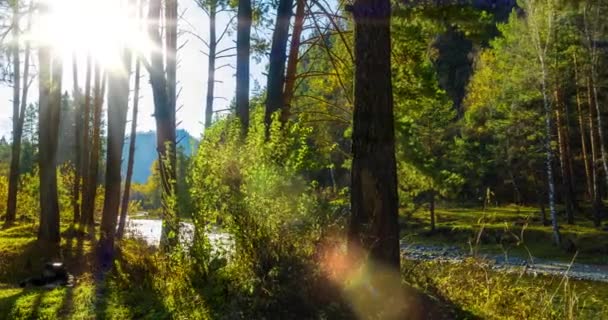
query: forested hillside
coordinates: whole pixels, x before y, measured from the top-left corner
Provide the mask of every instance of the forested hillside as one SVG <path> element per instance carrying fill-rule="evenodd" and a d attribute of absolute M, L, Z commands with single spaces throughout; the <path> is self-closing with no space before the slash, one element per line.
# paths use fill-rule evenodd
<path fill-rule="evenodd" d="M 420 1 L 358 0 L 342 2 L 311 0 L 56 0 L 0 1 L 0 98 L 8 107 L 1 113 L 13 126 L 0 143 L 0 318 L 15 319 L 601 319 L 608 319 L 608 19 L 608 0 L 462 0 Z"/>

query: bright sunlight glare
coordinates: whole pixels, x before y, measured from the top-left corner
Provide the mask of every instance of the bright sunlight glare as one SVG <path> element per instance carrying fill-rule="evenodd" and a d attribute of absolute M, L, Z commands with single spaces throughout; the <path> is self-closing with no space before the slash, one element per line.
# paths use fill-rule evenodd
<path fill-rule="evenodd" d="M 126 47 L 138 52 L 144 52 L 150 49 L 150 42 L 141 21 L 137 16 L 138 10 L 134 6 L 135 1 L 107 0 L 47 0 L 48 14 L 44 16 L 39 16 L 35 24 L 32 36 L 33 40 L 50 46 L 57 51 L 57 55 L 67 58 L 73 55 L 84 56 L 88 54 L 103 67 L 109 69 L 116 69 L 120 67 L 120 61 L 121 49 Z"/>

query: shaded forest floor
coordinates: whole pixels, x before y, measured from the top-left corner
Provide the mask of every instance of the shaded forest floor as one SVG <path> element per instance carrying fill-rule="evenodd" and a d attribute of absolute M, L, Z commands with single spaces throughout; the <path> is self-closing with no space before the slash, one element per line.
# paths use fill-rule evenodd
<path fill-rule="evenodd" d="M 496 254 L 505 255 L 527 259 L 531 256 L 535 258 L 548 259 L 563 262 L 571 262 L 576 253 L 576 262 L 604 265 L 608 264 L 608 231 L 594 228 L 590 217 L 582 216 L 577 214 L 574 225 L 567 225 L 564 217 L 560 215 L 560 230 L 563 240 L 562 248 L 553 245 L 551 226 L 542 226 L 538 208 L 515 206 L 509 206 L 488 208 L 484 210 L 479 208 L 449 208 L 436 210 L 436 232 L 430 232 L 430 220 L 428 211 L 421 209 L 408 216 L 404 212 L 401 216 L 402 236 L 404 241 L 409 244 L 450 245 L 455 246 L 464 251 L 485 254 Z"/>
<path fill-rule="evenodd" d="M 57 248 L 42 247 L 36 242 L 35 225 L 23 225 L 0 231 L 0 319 L 166 319 L 176 315 L 187 315 L 193 319 L 205 318 L 206 308 L 199 295 L 193 294 L 185 286 L 184 274 L 172 268 L 170 277 L 154 266 L 161 265 L 162 261 L 155 261 L 156 255 L 154 250 L 141 241 L 129 239 L 119 243 L 122 249 L 118 254 L 113 271 L 104 278 L 100 278 L 93 248 L 95 240 L 88 237 L 66 225 L 62 227 L 62 240 L 59 250 L 59 256 L 48 254 Z M 76 280 L 74 287 L 61 287 L 53 289 L 35 288 L 20 289 L 17 284 L 28 277 L 39 275 L 45 262 L 58 259 L 63 261 Z M 183 299 L 191 299 L 185 304 Z"/>
<path fill-rule="evenodd" d="M 0 231 L 0 319 L 166 319 L 173 318 L 196 319 L 220 318 L 241 319 L 243 314 L 228 314 L 229 310 L 235 310 L 230 295 L 222 287 L 201 285 L 200 280 L 192 277 L 187 265 L 169 263 L 158 252 L 141 241 L 130 239 L 123 241 L 112 272 L 102 279 L 96 269 L 94 249 L 95 240 L 84 236 L 67 225 L 62 227 L 62 241 L 58 252 L 71 273 L 75 275 L 76 283 L 74 287 L 52 289 L 21 289 L 16 284 L 21 280 L 39 273 L 43 264 L 54 257 L 49 255 L 53 248 L 40 247 L 35 240 L 35 225 L 22 225 Z M 597 319 L 608 318 L 608 284 L 570 280 L 557 277 L 535 277 L 495 272 L 478 260 L 469 259 L 460 264 L 441 263 L 434 261 L 403 261 L 402 279 L 418 292 L 424 292 L 424 303 L 433 306 L 445 316 L 434 319 L 475 319 L 479 318 L 498 319 Z M 341 317 L 328 315 L 320 318 L 336 319 Z M 222 318 L 216 315 L 224 313 Z"/>

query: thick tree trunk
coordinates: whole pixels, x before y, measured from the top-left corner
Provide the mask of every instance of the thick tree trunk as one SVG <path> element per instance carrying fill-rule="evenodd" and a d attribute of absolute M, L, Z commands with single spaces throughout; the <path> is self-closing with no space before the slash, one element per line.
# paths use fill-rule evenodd
<path fill-rule="evenodd" d="M 584 118 L 582 106 L 581 96 L 579 88 L 579 83 L 578 68 L 576 54 L 573 55 L 575 76 L 576 96 L 577 111 L 579 128 L 581 140 L 581 150 L 585 173 L 586 188 L 587 198 L 592 201 L 593 197 L 593 190 L 591 172 L 591 168 L 588 157 L 587 134 L 585 123 L 583 119 Z"/>
<path fill-rule="evenodd" d="M 19 2 L 17 1 L 13 6 L 13 16 L 12 29 L 13 43 L 12 47 L 13 65 L 13 117 L 12 121 L 13 125 L 10 170 L 6 214 L 5 221 L 6 225 L 11 225 L 14 221 L 16 217 L 17 193 L 19 178 L 20 147 L 21 141 L 22 130 L 19 126 L 20 114 L 20 89 L 21 79 L 19 38 L 20 40 L 19 27 L 19 22 L 20 18 L 19 11 Z M 24 82 L 24 86 L 28 85 Z"/>
<path fill-rule="evenodd" d="M 82 192 L 80 206 L 80 221 L 81 225 L 85 225 L 90 222 L 92 224 L 92 220 L 88 221 L 87 210 L 89 191 L 89 173 L 90 165 L 89 167 L 90 151 L 90 125 L 91 103 L 91 77 L 92 67 L 91 56 L 88 54 L 86 64 L 84 98 L 84 104 L 81 117 L 83 122 L 82 127 L 82 142 L 81 169 L 80 169 L 82 180 Z"/>
<path fill-rule="evenodd" d="M 134 164 L 134 156 L 136 143 L 138 107 L 139 103 L 140 75 L 140 60 L 136 58 L 135 77 L 132 120 L 129 145 L 127 169 L 124 189 L 121 206 L 119 224 L 117 232 L 117 236 L 119 239 L 123 237 L 126 224 L 126 218 L 128 214 L 128 207 L 130 195 L 130 191 Z"/>
<path fill-rule="evenodd" d="M 108 103 L 107 116 L 108 121 L 107 144 L 107 154 L 105 184 L 105 192 L 100 234 L 100 246 L 103 260 L 110 260 L 113 256 L 114 241 L 121 196 L 121 172 L 122 152 L 125 135 L 129 96 L 129 80 L 131 65 L 131 52 L 127 49 L 122 49 L 122 65 L 120 71 L 110 73 L 108 84 Z"/>
<path fill-rule="evenodd" d="M 52 57 L 50 48 L 42 45 L 39 49 L 39 146 L 40 203 L 41 214 L 38 235 L 38 239 L 46 243 L 59 243 L 60 239 L 59 226 L 59 211 L 56 166 L 59 126 L 61 105 L 62 65 L 59 57 Z M 48 8 L 43 5 L 40 9 L 41 13 L 47 12 Z"/>
<path fill-rule="evenodd" d="M 214 1 L 209 7 L 209 41 L 208 64 L 207 93 L 206 97 L 205 118 L 205 127 L 206 129 L 210 127 L 212 122 L 214 97 L 215 77 L 216 47 L 217 49 L 216 28 L 216 15 L 217 7 Z"/>
<path fill-rule="evenodd" d="M 599 227 L 601 226 L 601 216 L 603 215 L 604 209 L 600 191 L 600 179 L 601 181 L 600 170 L 598 162 L 598 152 L 596 132 L 595 125 L 594 114 L 597 110 L 594 106 L 594 100 L 592 96 L 591 81 L 589 77 L 588 82 L 588 90 L 589 119 L 591 154 L 591 170 L 593 183 L 592 202 L 592 206 L 594 226 Z"/>
<path fill-rule="evenodd" d="M 76 223 L 80 220 L 80 186 L 81 186 L 82 148 L 82 100 L 80 94 L 80 89 L 78 83 L 78 72 L 76 55 L 74 53 L 72 66 L 73 74 L 73 94 L 75 106 L 74 114 L 75 118 L 75 157 L 74 172 L 75 170 L 72 193 L 73 222 Z"/>
<path fill-rule="evenodd" d="M 348 251 L 356 261 L 362 258 L 357 252 L 369 250 L 371 260 L 399 271 L 400 262 L 399 247 L 398 202 L 395 151 L 394 120 L 391 75 L 390 13 L 391 5 L 389 0 L 356 0 L 353 9 L 355 25 L 355 94 L 352 142 L 351 195 L 351 207 L 352 213 L 349 228 Z"/>
<path fill-rule="evenodd" d="M 568 164 L 570 155 L 567 151 L 567 144 L 566 140 L 567 138 L 566 131 L 564 128 L 564 121 L 562 111 L 561 101 L 559 92 L 555 89 L 554 93 L 556 122 L 557 126 L 558 145 L 560 166 L 562 179 L 562 190 L 564 198 L 564 201 L 568 224 L 574 224 L 574 216 L 573 191 L 571 181 L 570 170 Z"/>
<path fill-rule="evenodd" d="M 547 178 L 549 208 L 552 224 L 554 243 L 559 246 L 561 245 L 561 236 L 559 230 L 557 212 L 555 206 L 555 189 L 553 169 L 553 152 L 551 144 L 553 129 L 551 104 L 548 95 L 546 69 L 543 58 L 539 55 L 539 60 L 541 67 L 541 81 L 545 120 L 545 138 L 544 147 L 546 155 L 545 163 Z"/>
<path fill-rule="evenodd" d="M 281 116 L 281 120 L 284 124 L 289 119 L 291 111 L 291 101 L 294 95 L 297 66 L 299 59 L 299 51 L 301 39 L 301 35 L 304 23 L 306 0 L 296 0 L 296 9 L 295 18 L 287 66 L 283 99 L 283 107 Z"/>
<path fill-rule="evenodd" d="M 157 133 L 157 150 L 159 157 L 159 170 L 161 177 L 163 216 L 163 228 L 161 238 L 161 247 L 167 250 L 177 245 L 178 226 L 177 215 L 175 203 L 176 185 L 176 155 L 175 150 L 176 136 L 175 113 L 175 75 L 176 63 L 175 56 L 176 52 L 177 20 L 177 4 L 176 0 L 171 0 L 166 3 L 165 18 L 167 22 L 166 31 L 166 53 L 167 59 L 166 78 L 164 72 L 163 52 L 157 51 L 152 52 L 150 75 L 150 80 L 152 88 L 155 108 L 155 114 Z M 158 23 L 161 11 L 161 0 L 152 0 L 149 6 L 149 20 L 158 22 L 149 24 L 148 32 L 154 44 L 161 48 L 162 40 Z"/>
<path fill-rule="evenodd" d="M 250 44 L 250 36 L 252 20 L 252 13 L 251 0 L 238 0 L 237 27 L 237 37 L 236 44 L 237 48 L 236 69 L 236 112 L 241 124 L 243 134 L 247 133 L 249 126 L 249 102 Z"/>
<path fill-rule="evenodd" d="M 277 17 L 273 34 L 270 56 L 269 57 L 269 66 L 267 80 L 267 93 L 265 115 L 265 121 L 267 132 L 270 127 L 273 113 L 283 108 L 284 97 L 283 96 L 283 90 L 285 82 L 285 68 L 287 43 L 289 35 L 289 29 L 292 12 L 293 0 L 280 0 L 277 10 Z"/>

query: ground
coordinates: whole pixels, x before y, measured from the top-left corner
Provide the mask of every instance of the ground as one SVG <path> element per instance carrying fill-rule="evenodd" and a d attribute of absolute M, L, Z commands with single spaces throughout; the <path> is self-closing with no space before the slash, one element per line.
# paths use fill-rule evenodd
<path fill-rule="evenodd" d="M 68 225 L 62 226 L 62 240 L 59 250 L 60 257 L 78 280 L 74 287 L 49 290 L 18 288 L 17 283 L 27 277 L 37 274 L 54 249 L 41 247 L 36 242 L 36 227 L 32 225 L 18 225 L 0 231 L 0 319 L 164 319 L 171 318 L 206 319 L 212 313 L 213 299 L 227 299 L 216 292 L 196 291 L 193 279 L 188 276 L 187 266 L 172 265 L 161 255 L 141 241 L 127 239 L 121 243 L 113 271 L 104 277 L 95 267 L 94 240 Z M 402 261 L 402 278 L 404 282 L 430 296 L 431 300 L 455 310 L 451 317 L 458 319 L 535 319 L 608 319 L 608 283 L 577 281 L 561 277 L 548 277 L 495 271 L 481 260 L 468 258 L 463 263 L 455 264 L 432 261 Z M 485 210 L 475 209 L 438 209 L 438 231 L 432 234 L 428 232 L 428 214 L 422 211 L 415 213 L 408 220 L 402 219 L 403 232 L 408 242 L 457 245 L 465 249 L 473 247 L 482 252 L 500 252 L 505 250 L 514 255 L 532 255 L 553 259 L 572 260 L 573 253 L 551 245 L 550 227 L 540 226 L 535 219 L 536 209 L 510 206 Z M 563 238 L 571 239 L 579 253 L 577 260 L 588 263 L 606 263 L 606 254 L 596 253 L 608 244 L 606 232 L 592 228 L 589 221 L 579 220 L 575 226 L 562 225 Z"/>
<path fill-rule="evenodd" d="M 484 209 L 476 208 L 441 208 L 436 210 L 437 221 L 436 226 L 436 232 L 429 232 L 429 212 L 421 208 L 410 216 L 403 212 L 401 216 L 402 235 L 407 243 L 436 244 L 446 244 L 458 246 L 464 250 L 469 251 L 475 250 L 482 253 L 505 254 L 527 258 L 531 255 L 536 258 L 551 259 L 570 263 L 576 253 L 576 262 L 608 265 L 608 232 L 594 227 L 590 218 L 577 216 L 574 225 L 567 225 L 564 217 L 560 217 L 560 230 L 563 240 L 562 248 L 553 245 L 551 226 L 543 226 L 540 222 L 540 214 L 538 208 L 511 205 Z"/>
<path fill-rule="evenodd" d="M 67 225 L 62 227 L 62 240 L 60 248 L 60 256 L 77 280 L 74 287 L 52 289 L 22 289 L 16 284 L 27 277 L 39 274 L 43 263 L 55 257 L 49 255 L 50 248 L 40 248 L 35 239 L 35 225 L 24 225 L 0 231 L 0 319 L 167 319 L 171 314 L 178 315 L 177 304 L 181 307 L 183 312 L 191 316 L 190 319 L 205 318 L 205 306 L 196 300 L 196 294 L 176 294 L 192 300 L 190 305 L 186 305 L 168 293 L 182 288 L 175 288 L 180 276 L 179 272 L 172 273 L 171 277 L 152 277 L 159 273 L 150 266 L 156 263 L 157 254 L 140 241 L 128 240 L 121 243 L 123 249 L 118 255 L 114 270 L 102 280 L 95 266 L 95 256 L 92 249 L 94 240 L 84 236 Z"/>

